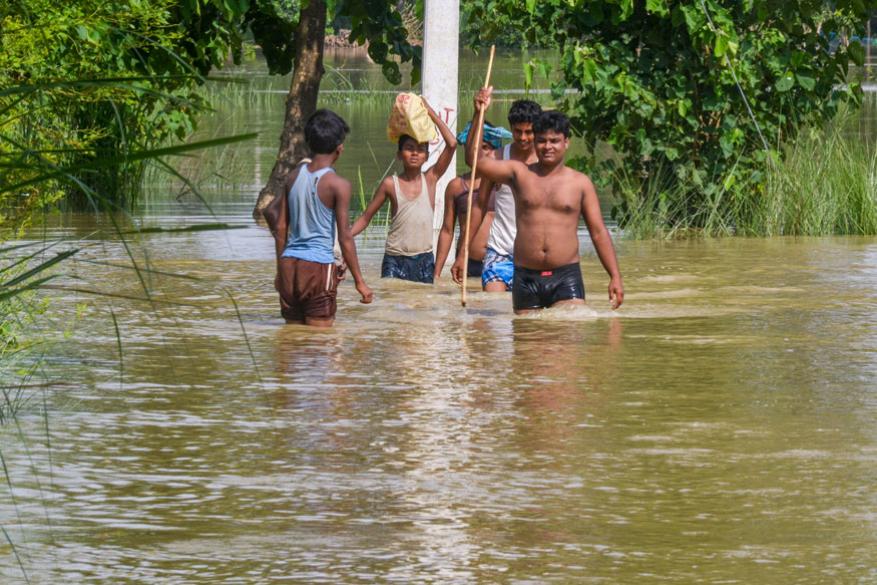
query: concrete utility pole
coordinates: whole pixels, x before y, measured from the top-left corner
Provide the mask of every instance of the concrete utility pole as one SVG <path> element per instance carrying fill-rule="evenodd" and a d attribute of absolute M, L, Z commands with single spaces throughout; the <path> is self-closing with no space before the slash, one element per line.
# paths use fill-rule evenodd
<path fill-rule="evenodd" d="M 458 104 L 459 20 L 459 0 L 425 0 L 424 17 L 424 38 L 422 76 L 423 94 L 436 111 L 445 121 L 453 132 L 457 131 Z M 437 186 L 434 228 L 440 229 L 443 215 L 445 187 L 456 175 L 456 156 Z M 444 145 L 439 137 L 430 147 L 429 166 L 434 164 Z"/>

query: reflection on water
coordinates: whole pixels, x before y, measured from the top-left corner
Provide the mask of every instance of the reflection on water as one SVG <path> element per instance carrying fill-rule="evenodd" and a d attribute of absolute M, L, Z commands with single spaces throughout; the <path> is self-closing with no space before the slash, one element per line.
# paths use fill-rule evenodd
<path fill-rule="evenodd" d="M 21 419 L 28 451 L 8 428 L 1 439 L 14 487 L 15 507 L 4 488 L 0 515 L 35 582 L 165 583 L 340 582 L 669 582 L 784 583 L 871 582 L 877 575 L 877 522 L 874 487 L 877 474 L 877 362 L 877 243 L 872 239 L 791 239 L 620 244 L 628 296 L 617 315 L 608 310 L 605 274 L 588 248 L 582 264 L 589 295 L 587 306 L 515 318 L 507 295 L 471 294 L 467 310 L 460 309 L 458 291 L 446 278 L 434 287 L 377 279 L 381 238 L 362 241 L 364 269 L 378 300 L 362 306 L 349 282 L 340 287 L 338 327 L 325 332 L 282 323 L 272 287 L 271 240 L 263 230 L 250 228 L 236 231 L 151 235 L 138 248 L 156 270 L 198 277 L 197 281 L 152 273 L 153 298 L 177 305 L 119 299 L 112 302 L 122 336 L 124 367 L 121 373 L 108 300 L 90 300 L 73 339 L 49 355 L 49 373 L 73 384 L 50 395 L 50 451 L 38 415 Z M 138 296 L 143 293 L 129 271 L 91 264 L 79 285 Z M 121 262 L 125 253 L 114 240 L 92 240 L 83 258 Z M 16 564 L 6 549 L 0 567 L 4 583 L 21 580 Z M 72 296 L 51 305 L 60 318 L 73 313 L 82 299 Z M 91 233 L 87 220 L 81 218 L 66 233 Z M 242 324 L 227 294 L 237 299 Z"/>

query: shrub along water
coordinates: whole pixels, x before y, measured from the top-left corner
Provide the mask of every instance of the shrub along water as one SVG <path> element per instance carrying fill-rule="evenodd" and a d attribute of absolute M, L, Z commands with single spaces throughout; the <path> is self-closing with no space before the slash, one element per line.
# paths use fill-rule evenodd
<path fill-rule="evenodd" d="M 511 27 L 530 42 L 549 47 L 559 56 L 558 63 L 535 59 L 528 65 L 528 78 L 535 72 L 552 78 L 554 93 L 593 153 L 599 143 L 610 145 L 615 154 L 592 172 L 617 181 L 616 193 L 639 183 L 644 188 L 639 199 L 615 209 L 620 222 L 631 224 L 643 210 L 667 211 L 670 231 L 679 226 L 696 228 L 705 233 L 721 233 L 751 227 L 735 215 L 751 206 L 751 197 L 761 197 L 767 188 L 767 172 L 785 153 L 784 142 L 794 140 L 799 130 L 822 125 L 833 118 L 844 103 L 859 103 L 863 93 L 851 67 L 862 66 L 866 54 L 860 42 L 869 13 L 877 6 L 874 0 L 840 0 L 835 2 L 744 0 L 686 0 L 537 2 L 514 0 L 473 0 L 466 5 L 470 23 L 479 26 L 482 40 L 496 38 Z"/>
<path fill-rule="evenodd" d="M 776 157 L 764 163 L 764 183 L 749 190 L 718 189 L 708 196 L 704 192 L 693 196 L 690 185 L 685 185 L 664 169 L 660 169 L 645 180 L 622 174 L 615 177 L 617 209 L 625 209 L 622 225 L 625 235 L 632 238 L 742 235 L 749 236 L 810 235 L 877 235 L 877 147 L 859 133 L 860 119 L 867 118 L 869 110 L 845 112 L 823 128 L 807 128 L 802 130 L 794 141 L 785 145 L 782 158 Z"/>

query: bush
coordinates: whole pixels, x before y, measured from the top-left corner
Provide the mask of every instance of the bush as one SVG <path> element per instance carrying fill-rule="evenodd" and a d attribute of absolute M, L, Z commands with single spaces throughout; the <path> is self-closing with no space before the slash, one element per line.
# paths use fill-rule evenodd
<path fill-rule="evenodd" d="M 614 212 L 621 224 L 631 223 L 647 209 L 655 209 L 667 226 L 689 226 L 709 234 L 732 231 L 738 220 L 735 210 L 768 188 L 767 175 L 770 166 L 785 155 L 784 144 L 793 142 L 800 128 L 818 127 L 834 117 L 843 102 L 859 104 L 862 89 L 850 77 L 850 64 L 861 65 L 865 54 L 859 42 L 836 42 L 861 35 L 867 15 L 877 2 L 854 0 L 826 3 L 807 0 L 777 2 L 770 0 L 616 0 L 610 3 L 593 0 L 474 0 L 467 10 L 481 25 L 485 40 L 514 26 L 528 42 L 554 47 L 560 54 L 559 75 L 554 84 L 555 96 L 572 119 L 574 129 L 596 153 L 598 144 L 608 144 L 617 156 L 587 165 L 599 181 L 601 175 L 611 181 L 616 192 L 627 194 Z M 551 75 L 552 63 L 534 62 L 528 66 L 528 78 L 536 69 Z M 631 200 L 631 187 L 642 187 Z"/>

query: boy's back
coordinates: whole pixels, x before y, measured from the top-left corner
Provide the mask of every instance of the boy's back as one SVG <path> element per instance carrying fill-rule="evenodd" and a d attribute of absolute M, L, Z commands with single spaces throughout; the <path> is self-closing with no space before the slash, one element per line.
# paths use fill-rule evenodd
<path fill-rule="evenodd" d="M 336 230 L 342 254 L 364 303 L 371 302 L 373 294 L 362 278 L 355 247 L 348 222 L 351 191 L 350 183 L 335 174 L 332 166 L 343 151 L 343 142 L 350 129 L 342 119 L 329 110 L 318 110 L 308 120 L 305 126 L 305 137 L 312 152 L 312 161 L 302 164 L 290 175 L 284 196 L 278 199 L 279 208 L 272 226 L 274 233 L 277 258 L 277 273 L 275 285 L 280 297 L 281 313 L 286 321 L 324 327 L 332 325 L 335 319 L 337 287 L 341 277 L 335 264 L 334 247 Z"/>
<path fill-rule="evenodd" d="M 307 165 L 301 165 L 288 192 L 289 226 L 289 237 L 282 257 L 293 257 L 313 262 L 324 263 L 334 262 L 335 212 L 331 203 L 331 194 L 329 189 L 324 189 L 323 198 L 318 193 L 318 186 L 325 175 L 334 172 L 333 167 L 326 167 L 311 171 Z M 324 199 L 330 200 L 328 206 Z"/>

